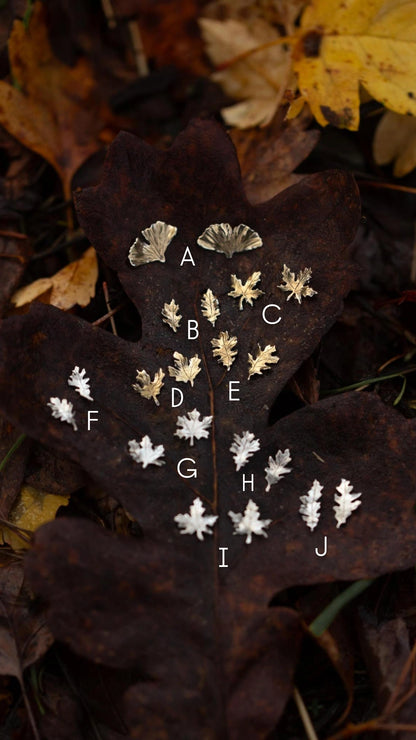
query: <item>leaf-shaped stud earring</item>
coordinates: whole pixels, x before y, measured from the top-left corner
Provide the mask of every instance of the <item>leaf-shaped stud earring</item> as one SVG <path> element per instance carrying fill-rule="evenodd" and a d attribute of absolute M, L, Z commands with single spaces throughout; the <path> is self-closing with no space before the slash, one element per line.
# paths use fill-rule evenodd
<path fill-rule="evenodd" d="M 240 224 L 233 228 L 227 223 L 213 224 L 206 228 L 202 234 L 198 237 L 197 244 L 205 249 L 219 252 L 224 254 L 227 258 L 231 258 L 233 254 L 258 248 L 263 245 L 262 240 L 258 233 L 245 224 Z"/>
<path fill-rule="evenodd" d="M 49 402 L 46 404 L 51 408 L 52 416 L 57 419 L 63 422 L 66 422 L 72 425 L 73 429 L 77 432 L 77 425 L 75 419 L 75 414 L 72 403 L 65 399 L 60 400 L 58 397 L 51 397 Z"/>
<path fill-rule="evenodd" d="M 319 501 L 323 487 L 318 480 L 315 479 L 307 494 L 300 496 L 301 504 L 299 510 L 303 520 L 312 532 L 318 523 L 320 518 L 320 512 L 321 502 Z"/>
<path fill-rule="evenodd" d="M 261 520 L 258 506 L 250 499 L 243 513 L 236 513 L 232 511 L 228 511 L 228 515 L 231 519 L 234 526 L 234 530 L 233 534 L 246 535 L 246 544 L 251 544 L 253 534 L 257 535 L 261 535 L 267 538 L 268 534 L 264 531 L 271 524 L 272 520 L 270 519 Z"/>
<path fill-rule="evenodd" d="M 211 425 L 213 417 L 211 416 L 207 416 L 200 418 L 200 412 L 195 408 L 192 412 L 187 412 L 187 416 L 178 416 L 177 421 L 177 430 L 174 434 L 181 438 L 190 440 L 190 446 L 194 446 L 194 439 L 208 438 L 209 434 L 208 429 Z"/>
<path fill-rule="evenodd" d="M 265 490 L 266 492 L 270 491 L 271 486 L 278 482 L 282 477 L 282 476 L 291 472 L 293 470 L 286 467 L 288 463 L 292 460 L 290 451 L 287 447 L 284 451 L 278 450 L 274 458 L 269 455 L 268 465 L 265 469 L 267 486 Z"/>
<path fill-rule="evenodd" d="M 190 358 L 190 360 L 180 353 L 176 351 L 173 353 L 174 363 L 175 366 L 169 366 L 168 371 L 170 376 L 175 378 L 177 381 L 186 383 L 189 382 L 193 388 L 195 378 L 201 370 L 200 365 L 201 360 L 199 358 L 197 354 Z"/>
<path fill-rule="evenodd" d="M 201 307 L 203 316 L 214 326 L 219 315 L 220 315 L 219 302 L 217 298 L 209 287 L 202 297 L 201 302 Z"/>
<path fill-rule="evenodd" d="M 218 515 L 204 515 L 205 509 L 200 498 L 196 497 L 193 502 L 188 513 L 175 515 L 174 519 L 181 531 L 181 534 L 195 534 L 199 540 L 204 540 L 204 533 L 211 535 L 213 534 L 211 527 L 213 526 L 218 518 Z"/>
<path fill-rule="evenodd" d="M 220 332 L 219 337 L 211 339 L 211 344 L 213 348 L 213 356 L 218 358 L 218 361 L 229 371 L 239 351 L 235 349 L 238 341 L 236 336 L 229 336 L 228 331 L 223 332 Z"/>
<path fill-rule="evenodd" d="M 255 435 L 248 431 L 244 431 L 242 435 L 234 434 L 234 440 L 230 448 L 230 450 L 233 454 L 236 470 L 239 471 L 244 466 L 245 466 L 251 456 L 260 449 L 260 444 L 259 439 L 255 439 Z"/>
<path fill-rule="evenodd" d="M 157 397 L 159 394 L 164 384 L 163 379 L 165 375 L 161 367 L 156 372 L 152 380 L 150 376 L 145 369 L 136 371 L 137 373 L 136 380 L 139 382 L 132 384 L 132 388 L 144 398 L 149 399 L 153 399 L 156 405 L 159 407 L 160 403 Z"/>
<path fill-rule="evenodd" d="M 302 298 L 311 297 L 317 294 L 317 292 L 307 285 L 312 276 L 312 271 L 310 267 L 299 271 L 297 278 L 295 275 L 285 264 L 282 271 L 282 278 L 285 283 L 276 287 L 288 293 L 287 301 L 291 299 L 293 295 L 300 305 Z"/>
<path fill-rule="evenodd" d="M 128 441 L 129 454 L 136 463 L 140 463 L 144 469 L 150 464 L 158 466 L 164 465 L 165 461 L 161 459 L 164 455 L 164 446 L 160 445 L 154 446 L 148 435 L 142 437 L 141 442 L 138 442 L 134 439 Z"/>
<path fill-rule="evenodd" d="M 246 280 L 244 284 L 242 283 L 241 279 L 234 274 L 231 275 L 231 282 L 233 290 L 228 293 L 229 296 L 239 298 L 239 309 L 243 311 L 243 302 L 245 301 L 253 307 L 253 301 L 262 295 L 265 295 L 263 291 L 254 287 L 260 279 L 261 275 L 261 271 L 256 271 Z"/>
<path fill-rule="evenodd" d="M 362 502 L 357 499 L 361 496 L 361 493 L 352 493 L 353 487 L 348 480 L 342 478 L 340 484 L 335 488 L 339 493 L 334 495 L 335 505 L 333 508 L 335 512 L 335 518 L 337 522 L 337 528 L 346 523 L 347 519 L 350 517 L 352 512 L 360 506 Z"/>
<path fill-rule="evenodd" d="M 165 262 L 165 251 L 177 232 L 177 227 L 165 223 L 161 221 L 157 221 L 141 232 L 147 242 L 143 241 L 138 237 L 130 247 L 128 257 L 130 264 L 134 267 L 155 261 Z"/>
<path fill-rule="evenodd" d="M 170 303 L 165 303 L 161 313 L 163 322 L 165 323 L 176 333 L 181 321 L 182 317 L 179 313 L 179 307 L 173 298 Z"/>
<path fill-rule="evenodd" d="M 85 377 L 86 375 L 86 370 L 83 368 L 80 372 L 79 366 L 75 366 L 68 380 L 68 385 L 73 386 L 78 394 L 88 400 L 93 401 L 89 384 L 89 378 Z"/>
<path fill-rule="evenodd" d="M 254 357 L 248 352 L 248 361 L 249 367 L 248 380 L 255 374 L 263 374 L 263 371 L 270 369 L 270 364 L 274 364 L 278 363 L 280 358 L 274 354 L 276 351 L 275 345 L 268 345 L 263 349 L 258 345 L 257 355 Z"/>

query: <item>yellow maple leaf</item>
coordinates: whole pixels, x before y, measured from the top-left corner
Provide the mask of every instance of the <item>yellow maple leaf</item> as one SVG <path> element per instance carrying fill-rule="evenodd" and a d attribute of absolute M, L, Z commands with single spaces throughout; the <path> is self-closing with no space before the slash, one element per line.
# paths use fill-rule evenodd
<path fill-rule="evenodd" d="M 34 5 L 28 29 L 21 21 L 15 20 L 9 40 L 9 56 L 14 86 L 0 80 L 0 124 L 24 145 L 44 157 L 56 170 L 62 181 L 65 198 L 69 200 L 71 196 L 71 181 L 75 172 L 86 159 L 100 147 L 99 137 L 103 134 L 104 125 L 103 118 L 111 119 L 110 111 L 96 96 L 96 86 L 91 67 L 85 59 L 80 59 L 73 67 L 69 67 L 56 58 L 49 43 L 46 22 L 46 12 L 42 1 Z"/>
<path fill-rule="evenodd" d="M 96 253 L 94 247 L 89 247 L 80 259 L 69 264 L 50 278 L 41 278 L 28 285 L 16 290 L 10 301 L 18 308 L 33 301 L 48 292 L 46 302 L 63 310 L 68 310 L 76 304 L 83 306 L 88 305 L 95 292 L 95 287 L 98 276 L 98 266 Z"/>
<path fill-rule="evenodd" d="M 21 490 L 18 498 L 9 516 L 9 520 L 17 529 L 15 530 L 5 526 L 1 527 L 0 530 L 4 542 L 8 544 L 14 549 L 26 549 L 30 546 L 28 538 L 23 536 L 19 536 L 18 529 L 30 532 L 36 531 L 41 525 L 54 519 L 57 511 L 60 506 L 66 506 L 69 500 L 69 496 L 63 496 L 52 494 L 35 488 L 31 486 L 23 486 Z"/>
<path fill-rule="evenodd" d="M 331 0 L 313 0 L 303 13 L 293 52 L 293 65 L 298 77 L 299 90 L 308 103 L 317 121 L 324 126 L 329 123 L 352 130 L 357 130 L 359 125 L 359 85 L 362 84 L 372 97 L 398 113 L 416 115 L 416 2 L 404 2 L 400 0 L 352 0 L 335 3 Z"/>

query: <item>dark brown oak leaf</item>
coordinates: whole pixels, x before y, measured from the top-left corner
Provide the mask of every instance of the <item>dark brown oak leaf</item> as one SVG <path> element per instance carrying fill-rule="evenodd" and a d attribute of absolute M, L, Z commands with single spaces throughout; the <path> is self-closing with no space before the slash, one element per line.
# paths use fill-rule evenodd
<path fill-rule="evenodd" d="M 414 427 L 371 395 L 354 394 L 316 404 L 269 426 L 269 411 L 279 392 L 333 322 L 356 275 L 350 249 L 359 214 L 355 185 L 347 173 L 331 172 L 309 177 L 265 204 L 253 206 L 245 199 L 233 146 L 219 125 L 196 121 L 167 152 L 158 152 L 126 133 L 119 136 L 109 153 L 101 185 L 77 195 L 80 221 L 104 261 L 115 270 L 141 315 L 143 333 L 137 347 L 48 306 L 33 306 L 27 315 L 4 321 L 0 333 L 0 409 L 19 429 L 66 454 L 80 464 L 140 522 L 144 537 L 138 541 L 121 541 L 83 522 L 58 521 L 40 531 L 27 563 L 33 589 L 47 599 L 54 634 L 88 657 L 119 668 L 138 664 L 146 680 L 131 688 L 127 698 L 132 737 L 217 738 L 264 737 L 274 727 L 289 694 L 300 636 L 298 617 L 292 610 L 267 608 L 271 598 L 283 588 L 297 584 L 372 576 L 412 564 L 416 538 L 413 509 L 414 473 L 404 466 L 416 440 Z M 199 248 L 196 240 L 210 224 L 246 225 L 259 234 L 263 246 L 231 256 Z M 157 220 L 178 228 L 163 255 L 165 262 L 153 261 L 134 268 L 127 259 L 132 243 Z M 250 497 L 258 504 L 261 519 L 271 519 L 266 538 L 254 535 L 252 545 L 234 534 L 228 511 L 242 512 Z M 203 541 L 180 533 L 173 517 L 185 513 L 198 495 L 208 514 L 220 517 Z M 342 529 L 337 531 L 332 509 L 335 487 L 346 477 L 362 495 L 362 504 Z M 311 287 L 318 293 L 299 304 L 278 289 L 284 263 L 296 274 L 306 267 L 312 269 Z M 299 515 L 299 496 L 307 492 L 315 478 L 324 486 L 320 526 L 311 534 Z M 177 418 L 194 410 L 213 418 L 208 437 L 196 438 L 193 446 L 177 434 Z M 155 446 L 164 445 L 164 465 L 142 467 L 128 455 L 128 442 L 148 436 Z M 269 457 L 288 447 L 292 451 L 291 473 L 265 493 L 265 470 Z M 245 282 L 254 272 L 261 272 L 260 296 L 240 310 L 238 301 L 230 295 L 232 273 Z M 260 448 L 238 473 L 230 449 L 234 436 L 247 430 L 260 440 Z M 237 338 L 238 355 L 228 370 L 212 354 L 212 341 L 222 330 Z M 165 375 L 157 403 L 133 390 L 138 370 L 153 379 L 161 368 Z M 248 379 L 248 353 L 255 357 L 259 347 L 275 346 L 279 362 Z M 72 401 L 78 429 L 53 418 L 47 405 L 52 396 Z M 75 365 L 85 369 L 91 383 L 92 403 L 80 397 L 66 382 Z M 201 370 L 189 385 L 174 378 L 167 368 L 198 355 Z M 201 300 L 209 288 L 219 300 L 220 313 L 214 326 L 202 313 Z M 162 309 L 174 299 L 183 318 L 175 333 L 163 320 Z M 173 409 L 170 394 L 175 386 L 183 390 L 184 403 Z M 323 534 L 329 538 L 329 556 L 318 558 L 314 549 L 322 546 Z M 88 431 L 87 411 L 98 409 L 98 418 Z M 226 547 L 227 568 L 219 568 L 221 547 Z M 238 384 L 237 401 L 230 400 L 230 381 Z M 199 334 L 188 330 L 188 321 L 197 322 Z M 254 491 L 243 482 L 254 474 Z"/>
<path fill-rule="evenodd" d="M 342 299 L 352 287 L 356 273 L 349 246 L 359 222 L 359 203 L 354 179 L 346 172 L 326 172 L 311 176 L 265 203 L 253 206 L 246 199 L 234 147 L 220 126 L 209 121 L 194 121 L 175 141 L 169 151 L 158 151 L 127 132 L 119 134 L 109 151 L 101 183 L 76 195 L 78 217 L 87 235 L 104 261 L 116 271 L 127 293 L 140 312 L 143 329 L 141 348 L 153 354 L 199 350 L 202 342 L 208 357 L 211 353 L 212 327 L 201 314 L 200 300 L 207 289 L 211 288 L 220 301 L 221 315 L 214 328 L 227 330 L 239 338 L 239 355 L 227 379 L 247 379 L 247 353 L 254 354 L 258 344 L 276 344 L 280 361 L 272 373 L 241 387 L 241 405 L 257 402 L 260 408 L 266 397 L 275 396 L 301 363 L 309 355 L 340 312 Z M 226 259 L 222 254 L 203 249 L 195 243 L 209 224 L 246 224 L 260 235 L 264 246 Z M 142 231 L 157 221 L 163 221 L 179 229 L 164 253 L 166 262 L 154 262 L 134 268 L 128 261 L 129 248 Z M 319 294 L 299 308 L 279 289 L 284 263 L 294 272 L 306 267 L 312 268 L 311 286 Z M 233 272 L 244 283 L 254 271 L 261 271 L 261 278 L 256 287 L 265 292 L 262 298 L 239 312 L 239 301 L 228 298 Z M 174 335 L 159 317 L 164 304 L 173 298 L 179 303 L 183 329 Z M 188 319 L 199 319 L 200 341 L 186 341 Z M 215 386 L 223 376 L 223 367 L 209 368 Z M 265 314 L 268 321 L 282 320 L 277 324 L 266 324 L 261 315 L 267 304 L 277 304 L 281 309 L 269 308 Z M 193 263 L 187 254 L 180 268 L 187 245 L 191 251 Z"/>
<path fill-rule="evenodd" d="M 231 523 L 224 514 L 229 506 L 240 511 L 247 498 L 235 483 L 223 492 L 216 536 L 200 542 L 194 537 L 182 537 L 172 526 L 173 515 L 185 504 L 178 485 L 170 493 L 171 520 L 161 521 L 160 500 L 155 491 L 145 505 L 152 510 L 154 521 L 144 528 L 144 538 L 135 541 L 120 539 L 87 522 L 64 520 L 53 522 L 38 531 L 34 548 L 25 561 L 31 586 L 47 600 L 49 622 L 56 637 L 89 658 L 119 668 L 139 667 L 145 679 L 130 689 L 125 699 L 132 738 L 155 735 L 162 738 L 218 738 L 263 737 L 273 728 L 288 697 L 300 636 L 296 614 L 290 609 L 267 607 L 276 593 L 291 585 L 367 577 L 412 565 L 416 542 L 414 500 L 415 471 L 401 464 L 410 455 L 416 440 L 415 426 L 384 405 L 375 395 L 353 393 L 306 408 L 285 418 L 270 433 L 271 441 L 265 453 L 288 444 L 293 454 L 293 471 L 279 485 L 279 492 L 255 495 L 263 517 L 273 519 L 267 539 L 259 538 L 248 547 L 240 536 L 233 538 Z M 342 532 L 336 529 L 332 508 L 335 487 L 344 473 L 360 486 L 364 503 Z M 310 534 L 298 514 L 299 492 L 305 491 L 315 476 L 323 482 L 322 517 L 318 530 Z M 218 546 L 227 546 L 228 568 L 219 569 Z M 316 557 L 314 547 L 322 548 L 323 533 L 328 536 L 328 556 Z"/>
<path fill-rule="evenodd" d="M 65 198 L 71 199 L 71 182 L 74 174 L 87 158 L 100 148 L 100 141 L 108 140 L 112 133 L 104 127 L 112 123 L 110 111 L 98 94 L 92 68 L 85 58 L 77 61 L 72 68 L 64 64 L 54 54 L 49 41 L 46 20 L 47 14 L 43 2 L 36 2 L 33 7 L 28 29 L 23 21 L 15 20 L 9 40 L 9 55 L 14 84 L 0 80 L 0 123 L 11 134 L 27 147 L 44 157 L 56 170 L 62 182 Z"/>
<path fill-rule="evenodd" d="M 34 600 L 28 592 L 23 583 L 24 574 L 21 563 L 0 568 L 0 675 L 15 676 L 23 688 L 23 674 L 25 669 L 35 663 L 39 658 L 45 654 L 53 642 L 53 638 L 45 623 L 45 617 L 35 605 Z"/>
<path fill-rule="evenodd" d="M 0 232 L 0 266 L 1 274 L 0 297 L 0 315 L 4 315 L 11 296 L 21 279 L 30 256 L 31 252 L 31 247 L 28 239 L 25 235 L 8 231 Z"/>

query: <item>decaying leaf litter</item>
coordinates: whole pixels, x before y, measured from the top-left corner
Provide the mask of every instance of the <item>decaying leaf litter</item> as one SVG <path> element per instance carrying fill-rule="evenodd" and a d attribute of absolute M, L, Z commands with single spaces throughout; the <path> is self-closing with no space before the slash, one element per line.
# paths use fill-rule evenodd
<path fill-rule="evenodd" d="M 329 9 L 327 3 L 175 3 L 175 46 L 171 45 L 165 5 L 119 1 L 101 11 L 46 2 L 33 4 L 11 30 L 11 77 L 5 76 L 3 94 L 13 102 L 1 123 L 19 140 L 57 168 L 64 189 L 48 167 L 19 183 L 19 199 L 9 187 L 15 170 L 5 167 L 2 237 L 5 241 L 0 384 L 5 458 L 2 503 L 4 583 L 15 583 L 4 614 L 18 614 L 23 562 L 20 547 L 30 548 L 24 560 L 29 602 L 46 633 L 26 659 L 17 622 L 5 618 L 5 655 L 19 654 L 19 687 L 4 683 L 22 729 L 33 737 L 89 737 L 89 733 L 137 737 L 350 737 L 363 732 L 407 737 L 414 729 L 411 705 L 414 584 L 413 350 L 412 267 L 413 174 L 407 176 L 408 199 L 400 212 L 390 170 L 381 171 L 368 155 L 382 110 L 368 117 L 363 103 L 359 133 L 346 137 L 341 128 L 358 128 L 359 82 L 394 114 L 412 114 L 413 3 L 369 3 Z M 402 643 L 387 694 L 380 690 L 386 639 L 400 632 Z M 86 96 L 71 100 L 66 81 L 84 65 L 97 112 L 88 118 Z M 385 149 L 382 119 L 373 144 L 376 161 L 400 160 L 400 139 Z M 211 77 L 203 42 L 214 23 L 222 68 Z M 335 621 L 331 599 L 344 588 L 343 604 L 383 574 L 359 600 L 342 609 Z M 348 644 L 366 678 L 364 707 L 357 699 L 358 677 L 346 655 Z M 224 113 L 240 158 L 243 181 L 230 137 L 214 118 L 238 99 L 231 117 Z M 78 180 L 83 188 L 75 193 L 77 231 L 62 198 Z M 319 638 L 319 660 L 310 661 L 311 641 L 304 636 L 306 623 Z M 114 137 L 119 127 L 130 131 L 116 136 L 105 157 L 86 158 Z M 39 90 L 39 74 L 58 92 L 46 100 Z M 39 148 L 33 129 L 42 137 L 54 119 L 54 136 Z M 65 121 L 55 119 L 51 99 L 64 101 Z M 59 18 L 71 32 L 59 51 Z M 40 39 L 49 39 L 41 66 L 35 52 Z M 376 640 L 368 626 L 375 613 L 380 624 Z M 364 220 L 360 220 L 360 201 L 351 171 L 361 187 Z M 30 127 L 22 117 L 23 103 L 32 109 Z M 357 616 L 354 636 L 343 615 Z M 4 726 L 9 733 L 14 715 L 6 708 Z M 3 674 L 18 675 L 7 657 Z M 172 401 L 179 387 L 184 397 L 179 408 Z M 312 149 L 309 164 L 292 173 Z M 232 383 L 241 400 L 229 400 Z"/>

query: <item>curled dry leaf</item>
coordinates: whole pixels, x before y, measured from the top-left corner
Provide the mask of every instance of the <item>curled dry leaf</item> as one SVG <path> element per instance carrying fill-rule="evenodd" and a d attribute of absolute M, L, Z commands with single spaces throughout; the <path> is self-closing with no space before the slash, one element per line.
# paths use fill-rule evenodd
<path fill-rule="evenodd" d="M 379 165 L 386 165 L 394 162 L 393 173 L 395 177 L 403 177 L 413 170 L 416 166 L 416 117 L 401 115 L 392 111 L 386 111 L 382 117 L 375 131 L 373 142 L 373 154 L 375 162 Z"/>
<path fill-rule="evenodd" d="M 66 311 L 75 305 L 86 306 L 95 294 L 95 287 L 98 276 L 98 268 L 97 257 L 94 247 L 89 247 L 80 259 L 72 262 L 50 278 L 41 278 L 15 292 L 11 299 L 14 306 L 19 308 L 47 294 L 46 300 L 49 304 Z"/>
<path fill-rule="evenodd" d="M 290 53 L 282 46 L 276 45 L 255 53 L 233 64 L 223 71 L 215 72 L 212 76 L 215 81 L 222 85 L 227 94 L 244 102 L 222 109 L 222 116 L 228 125 L 244 128 L 260 125 L 265 126 L 270 122 L 275 114 L 286 88 L 290 71 Z M 214 64 L 218 66 L 231 60 L 242 53 L 279 39 L 279 35 L 274 27 L 261 18 L 252 18 L 249 24 L 241 20 L 229 19 L 222 21 L 205 18 L 199 20 L 202 35 L 207 45 L 207 52 Z"/>

